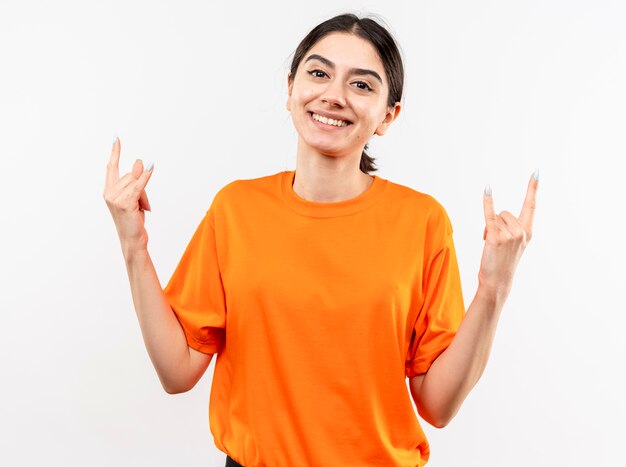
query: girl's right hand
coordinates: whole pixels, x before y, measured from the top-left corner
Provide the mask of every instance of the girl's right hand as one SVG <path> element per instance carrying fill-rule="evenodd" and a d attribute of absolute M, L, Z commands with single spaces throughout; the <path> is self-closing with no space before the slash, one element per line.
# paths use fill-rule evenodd
<path fill-rule="evenodd" d="M 144 224 L 145 220 L 145 210 L 150 211 L 150 206 L 145 189 L 153 171 L 152 163 L 144 170 L 142 160 L 136 160 L 131 171 L 120 178 L 119 174 L 120 142 L 116 136 L 107 167 L 105 185 L 103 196 L 114 220 L 124 255 L 126 257 L 133 252 L 147 249 L 148 237 Z"/>

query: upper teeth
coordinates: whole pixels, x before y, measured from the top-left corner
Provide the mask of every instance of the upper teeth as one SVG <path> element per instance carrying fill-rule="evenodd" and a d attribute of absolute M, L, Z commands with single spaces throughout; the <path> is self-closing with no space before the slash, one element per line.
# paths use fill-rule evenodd
<path fill-rule="evenodd" d="M 336 120 L 329 118 L 313 113 L 312 117 L 313 117 L 314 120 L 319 121 L 323 123 L 340 127 L 345 126 L 348 124 L 346 121 L 340 120 Z"/>

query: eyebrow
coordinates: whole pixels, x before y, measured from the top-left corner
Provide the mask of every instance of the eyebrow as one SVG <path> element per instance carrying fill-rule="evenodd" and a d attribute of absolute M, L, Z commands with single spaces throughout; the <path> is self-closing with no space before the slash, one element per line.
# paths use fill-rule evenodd
<path fill-rule="evenodd" d="M 363 75 L 370 75 L 377 79 L 382 85 L 383 83 L 381 78 L 379 74 L 375 71 L 367 69 L 359 68 L 352 68 L 348 71 L 352 74 Z M 335 68 L 335 64 L 333 62 L 326 58 L 317 54 L 312 54 L 305 59 L 305 63 L 311 60 L 317 60 L 323 63 L 330 68 L 333 69 Z"/>

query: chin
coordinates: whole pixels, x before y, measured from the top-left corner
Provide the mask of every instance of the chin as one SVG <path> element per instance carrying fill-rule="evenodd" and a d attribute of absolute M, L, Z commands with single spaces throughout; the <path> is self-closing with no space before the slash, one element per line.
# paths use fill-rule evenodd
<path fill-rule="evenodd" d="M 311 145 L 311 148 L 320 154 L 324 156 L 336 158 L 334 157 L 341 157 L 342 153 L 339 149 L 331 147 L 325 146 L 321 146 Z"/>
<path fill-rule="evenodd" d="M 314 151 L 326 156 L 333 157 L 341 155 L 344 152 L 345 148 L 342 149 L 335 144 L 317 140 L 318 141 L 307 140 L 302 137 L 301 142 L 303 147 L 307 147 Z"/>

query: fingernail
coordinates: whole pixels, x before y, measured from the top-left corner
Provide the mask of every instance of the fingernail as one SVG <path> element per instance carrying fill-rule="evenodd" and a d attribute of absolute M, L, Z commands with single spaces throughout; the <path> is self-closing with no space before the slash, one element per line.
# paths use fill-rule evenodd
<path fill-rule="evenodd" d="M 535 181 L 538 181 L 539 179 L 539 169 L 538 167 L 535 171 L 533 176 Z"/>
<path fill-rule="evenodd" d="M 490 185 L 486 185 L 484 192 L 486 196 L 490 196 L 492 195 L 492 191 Z"/>
<path fill-rule="evenodd" d="M 145 169 L 147 171 L 151 171 L 153 167 L 153 162 L 149 162 Z"/>
<path fill-rule="evenodd" d="M 113 144 L 114 146 L 117 140 L 117 135 L 114 136 Z"/>

